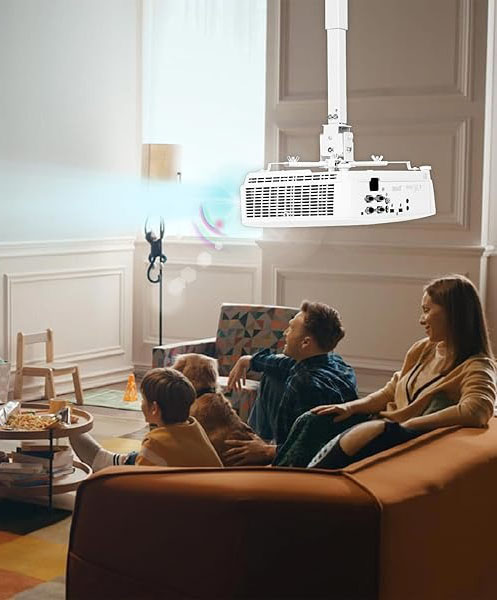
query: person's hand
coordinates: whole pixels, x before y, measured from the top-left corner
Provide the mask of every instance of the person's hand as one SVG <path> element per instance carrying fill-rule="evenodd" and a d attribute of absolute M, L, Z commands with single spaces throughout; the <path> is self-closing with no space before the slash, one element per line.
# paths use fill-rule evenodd
<path fill-rule="evenodd" d="M 225 461 L 228 466 L 253 465 L 263 465 L 270 464 L 274 458 L 276 453 L 276 446 L 267 443 L 260 439 L 248 440 L 234 440 L 225 440 L 226 445 L 231 447 L 225 454 Z"/>
<path fill-rule="evenodd" d="M 430 429 L 426 428 L 426 423 L 424 426 L 423 424 L 423 420 L 418 417 L 414 417 L 414 418 L 409 419 L 400 423 L 402 427 L 413 430 L 422 431 L 426 430 L 427 431 Z"/>
<path fill-rule="evenodd" d="M 246 379 L 247 372 L 250 367 L 251 355 L 245 355 L 240 357 L 231 370 L 229 374 L 227 386 L 227 391 L 231 391 L 233 389 L 240 391 L 245 383 Z"/>
<path fill-rule="evenodd" d="M 340 404 L 322 405 L 311 409 L 311 413 L 318 415 L 335 415 L 334 422 L 339 422 L 344 420 L 348 418 L 353 414 L 351 406 L 347 403 Z"/>
<path fill-rule="evenodd" d="M 402 419 L 404 418 L 401 414 L 397 414 L 386 411 L 381 411 L 378 413 L 378 417 L 385 420 L 392 422 L 396 422 L 403 425 Z"/>

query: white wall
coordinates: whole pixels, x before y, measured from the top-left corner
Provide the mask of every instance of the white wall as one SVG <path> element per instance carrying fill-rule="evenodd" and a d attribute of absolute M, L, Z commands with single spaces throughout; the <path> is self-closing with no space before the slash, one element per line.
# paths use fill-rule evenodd
<path fill-rule="evenodd" d="M 142 226 L 133 220 L 140 167 L 140 2 L 136 0 L 6 0 L 0 1 L 0 269 L 0 355 L 15 362 L 15 336 L 17 331 L 32 332 L 50 327 L 54 329 L 56 359 L 69 359 L 80 364 L 85 388 L 122 379 L 131 371 L 134 232 Z M 26 396 L 40 395 L 39 381 L 27 382 Z M 56 383 L 58 391 L 68 390 L 68 382 Z M 38 350 L 30 359 L 41 357 Z"/>
<path fill-rule="evenodd" d="M 0 96 L 0 160 L 75 167 L 109 173 L 136 173 L 138 162 L 139 116 L 137 112 L 138 88 L 138 2 L 134 0 L 84 0 L 3 0 L 0 4 L 0 71 L 2 75 L 2 92 Z"/>
<path fill-rule="evenodd" d="M 145 218 L 164 215 L 167 235 L 179 233 L 170 223 L 199 221 L 199 203 L 213 195 L 199 187 L 140 181 L 141 131 L 141 1 L 131 0 L 2 0 L 0 7 L 0 195 L 0 262 L 3 285 L 0 291 L 0 354 L 14 362 L 16 332 L 54 328 L 56 359 L 67 357 L 80 363 L 85 388 L 125 377 L 133 362 L 144 369 L 151 365 L 151 347 L 157 343 L 158 288 L 146 281 L 148 245 L 142 241 Z M 214 334 L 221 301 L 257 302 L 260 297 L 259 252 L 255 244 L 223 242 L 223 250 L 214 250 L 198 240 L 173 242 L 169 237 L 163 246 L 168 259 L 164 274 L 164 340 L 178 340 Z M 176 296 L 169 286 L 188 267 L 195 271 L 195 278 Z M 27 394 L 41 394 L 41 386 L 28 381 Z M 197 264 L 198 255 L 207 252 L 213 264 Z M 133 240 L 137 234 L 140 241 L 135 256 Z"/>
<path fill-rule="evenodd" d="M 132 188 L 136 189 L 140 155 L 140 2 L 136 0 L 3 0 L 0 4 L 0 79 L 2 86 L 0 97 L 0 202 L 2 210 L 0 241 L 60 239 L 114 235 L 135 229 L 121 210 L 133 201 Z"/>

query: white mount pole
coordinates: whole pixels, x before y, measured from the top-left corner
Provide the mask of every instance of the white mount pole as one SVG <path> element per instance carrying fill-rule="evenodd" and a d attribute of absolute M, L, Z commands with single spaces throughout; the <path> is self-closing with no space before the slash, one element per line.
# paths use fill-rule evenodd
<path fill-rule="evenodd" d="M 325 26 L 327 34 L 327 64 L 328 86 L 328 123 L 347 124 L 346 67 L 346 32 L 348 28 L 348 0 L 326 0 L 325 9 Z"/>
<path fill-rule="evenodd" d="M 331 169 L 354 160 L 353 135 L 350 127 L 347 123 L 346 55 L 346 32 L 348 28 L 348 0 L 325 0 L 325 26 L 327 34 L 327 67 L 328 89 L 328 106 L 327 125 L 323 125 L 323 132 L 320 138 L 320 150 L 321 160 L 326 162 Z"/>

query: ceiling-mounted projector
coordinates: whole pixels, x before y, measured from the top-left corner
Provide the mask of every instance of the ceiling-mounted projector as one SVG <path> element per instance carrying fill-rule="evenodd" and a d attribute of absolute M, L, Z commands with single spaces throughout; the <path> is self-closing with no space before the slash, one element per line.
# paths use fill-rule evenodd
<path fill-rule="evenodd" d="M 325 0 L 325 26 L 327 31 L 328 121 L 320 137 L 320 162 L 301 162 L 298 157 L 288 157 L 286 162 L 269 164 L 267 169 L 247 174 L 241 189 L 242 225 L 261 227 L 300 227 L 380 224 L 423 218 L 436 213 L 430 166 L 412 167 L 410 161 L 384 161 L 382 156 L 372 156 L 370 161 L 354 161 L 353 132 L 347 122 L 346 93 L 346 31 L 348 27 L 347 0 Z M 405 167 L 400 170 L 384 169 L 389 165 L 398 165 Z"/>

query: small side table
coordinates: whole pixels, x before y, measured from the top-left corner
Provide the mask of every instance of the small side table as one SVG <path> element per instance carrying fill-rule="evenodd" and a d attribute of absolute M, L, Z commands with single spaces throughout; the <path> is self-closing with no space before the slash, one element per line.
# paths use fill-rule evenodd
<path fill-rule="evenodd" d="M 8 487 L 0 484 L 0 497 L 19 498 L 47 496 L 48 506 L 51 511 L 53 495 L 75 490 L 92 472 L 91 467 L 78 461 L 74 461 L 74 472 L 60 477 L 54 483 L 53 472 L 53 451 L 54 439 L 68 437 L 76 432 L 83 433 L 90 431 L 93 426 L 93 415 L 81 409 L 71 406 L 71 414 L 79 419 L 77 423 L 68 425 L 63 424 L 49 429 L 39 430 L 12 430 L 0 429 L 0 439 L 19 440 L 48 439 L 50 454 L 48 484 L 28 487 Z M 42 413 L 47 412 L 49 408 L 47 404 L 29 402 L 21 405 L 21 410 L 27 409 Z"/>

